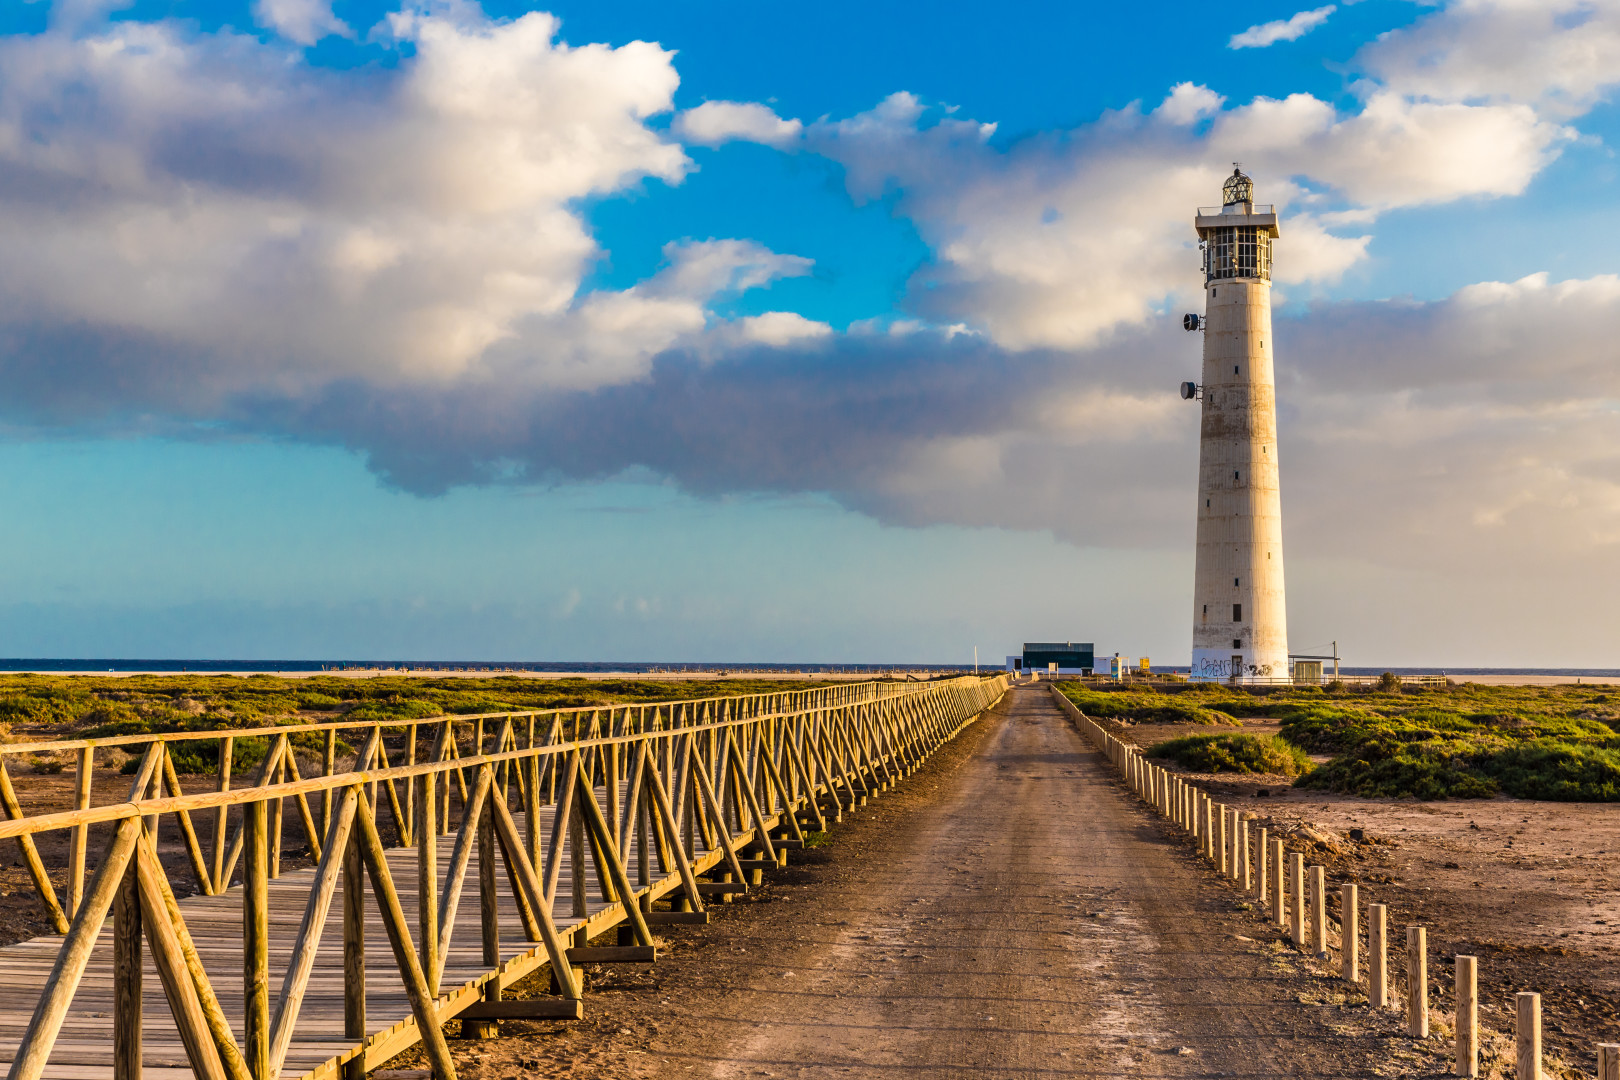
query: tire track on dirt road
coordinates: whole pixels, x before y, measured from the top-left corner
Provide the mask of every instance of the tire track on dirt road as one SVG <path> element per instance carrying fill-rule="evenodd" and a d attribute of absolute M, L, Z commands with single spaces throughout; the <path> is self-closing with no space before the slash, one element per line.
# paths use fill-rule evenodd
<path fill-rule="evenodd" d="M 748 1077 L 1187 1077 L 1388 1076 L 1381 1022 L 1357 1032 L 1356 1010 L 1300 1002 L 1320 982 L 1279 958 L 1274 934 L 1118 785 L 1104 763 L 1038 685 L 1015 688 L 986 718 L 980 751 L 945 781 L 904 846 L 870 870 L 820 948 L 797 955 L 795 971 L 758 971 L 745 1010 L 734 1000 L 727 1010 L 748 1026 L 712 1052 L 674 1066 L 690 1077 L 701 1060 L 718 1080 Z"/>

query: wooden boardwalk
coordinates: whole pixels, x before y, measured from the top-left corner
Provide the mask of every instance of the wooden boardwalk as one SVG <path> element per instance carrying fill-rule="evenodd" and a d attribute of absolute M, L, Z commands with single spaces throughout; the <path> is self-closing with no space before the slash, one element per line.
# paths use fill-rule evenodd
<path fill-rule="evenodd" d="M 344 964 L 342 919 L 332 916 L 327 923 L 282 1077 L 325 1077 L 359 1048 L 344 1034 Z M 111 1023 L 113 1008 L 112 926 L 107 925 L 98 939 L 95 952 L 44 1075 L 59 1080 L 112 1080 Z M 243 959 L 242 886 L 216 896 L 194 896 L 179 900 L 183 916 L 239 1041 L 245 1040 L 241 975 Z M 8 1068 L 62 944 L 62 937 L 47 936 L 0 948 L 0 1067 Z M 382 1047 L 416 1040 L 386 1037 L 409 1035 L 411 1009 L 375 904 L 366 904 L 368 1041 Z M 186 1080 L 193 1075 L 148 950 L 144 957 L 143 1070 L 153 1080 Z M 287 967 L 316 872 L 313 867 L 288 872 L 269 882 L 271 1000 Z M 479 906 L 476 895 L 467 895 L 460 904 L 448 948 L 439 1001 L 447 1004 L 470 996 L 489 973 L 483 959 Z M 518 909 L 504 875 L 497 875 L 503 958 L 512 982 L 545 963 L 544 949 L 525 940 Z M 619 907 L 590 894 L 587 920 L 572 915 L 572 880 L 568 862 L 564 860 L 553 918 L 566 935 Z M 411 925 L 417 922 L 417 855 L 414 848 L 389 850 L 389 868 Z M 444 835 L 437 842 L 440 866 L 449 865 L 456 836 Z M 479 872 L 476 848 L 467 875 L 475 883 Z M 549 843 L 550 821 L 542 814 L 544 842 Z M 662 882 L 666 889 L 680 883 L 672 874 Z M 341 911 L 342 884 L 332 910 Z"/>
<path fill-rule="evenodd" d="M 397 722 L 333 723 L 230 733 L 220 741 L 220 790 L 182 793 L 167 745 L 202 736 L 171 734 L 44 745 L 45 752 L 76 751 L 80 764 L 79 809 L 28 816 L 19 808 L 4 762 L 13 751 L 41 752 L 42 746 L 0 747 L 0 837 L 15 840 L 47 911 L 65 932 L 0 948 L 0 1055 L 8 1080 L 175 1080 L 196 1075 L 215 1080 L 353 1080 L 420 1042 L 442 1080 L 454 1080 L 454 1067 L 439 1028 L 450 1019 L 487 1026 L 500 1016 L 580 1016 L 579 964 L 653 960 L 652 927 L 706 921 L 703 898 L 735 892 L 849 807 L 895 783 L 1005 692 L 1004 677 L 886 688 L 876 684 L 724 700 L 719 707 L 633 707 Z M 88 781 L 97 750 L 108 743 L 146 746 L 127 802 L 92 806 Z M 228 786 L 232 740 L 272 736 L 252 782 Z M 69 832 L 68 893 L 58 897 L 34 836 Z M 296 815 L 318 865 L 268 876 L 280 862 L 284 825 Z M 292 739 L 324 739 L 325 762 L 318 775 L 301 775 Z M 551 991 L 512 1002 L 501 992 L 548 967 Z M 359 748 L 351 765 L 337 766 L 333 747 L 340 728 Z M 635 945 L 588 948 L 589 941 L 618 925 Z M 113 825 L 106 847 L 87 859 L 91 826 Z M 195 878 L 202 894 L 176 899 L 170 877 Z M 211 861 L 195 829 L 198 816 L 213 822 Z M 402 846 L 386 846 L 377 813 L 388 813 Z M 185 869 L 164 865 L 154 845 L 185 860 Z M 427 760 L 417 760 L 424 726 L 434 738 Z"/>

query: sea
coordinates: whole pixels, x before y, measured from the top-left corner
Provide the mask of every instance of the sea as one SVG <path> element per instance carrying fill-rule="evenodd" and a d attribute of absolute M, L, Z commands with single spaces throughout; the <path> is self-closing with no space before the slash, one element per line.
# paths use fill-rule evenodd
<path fill-rule="evenodd" d="M 727 672 L 846 674 L 893 672 L 972 672 L 973 664 L 921 663 L 855 663 L 721 661 L 501 661 L 479 660 L 335 659 L 297 660 L 75 658 L 0 658 L 0 672 L 294 673 L 372 671 L 519 673 L 648 674 Z M 1406 667 L 1344 666 L 1339 669 L 1343 674 L 1373 676 L 1389 671 L 1397 675 L 1470 675 L 1620 678 L 1620 669 L 1582 668 Z M 1159 674 L 1188 674 L 1188 666 L 1154 665 L 1151 670 Z M 980 671 L 997 670 L 982 664 Z"/>
<path fill-rule="evenodd" d="M 397 670 L 416 672 L 558 673 L 599 674 L 603 673 L 654 674 L 721 672 L 747 672 L 849 674 L 898 671 L 974 671 L 974 665 L 902 663 L 864 663 L 858 664 L 689 661 L 685 662 L 603 661 L 550 662 L 546 661 L 431 660 L 378 659 L 336 660 L 151 659 L 109 658 L 0 658 L 0 672 L 217 673 L 295 673 Z"/>

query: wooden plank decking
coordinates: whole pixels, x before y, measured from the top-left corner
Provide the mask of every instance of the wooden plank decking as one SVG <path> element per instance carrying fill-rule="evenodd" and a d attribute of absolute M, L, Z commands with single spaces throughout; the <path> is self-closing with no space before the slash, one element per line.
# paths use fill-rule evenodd
<path fill-rule="evenodd" d="M 359 1048 L 343 1034 L 344 987 L 341 883 L 322 935 L 316 964 L 281 1077 L 324 1077 Z M 112 1080 L 113 992 L 112 929 L 110 921 L 99 936 L 92 959 L 44 1075 L 61 1080 Z M 236 885 L 217 897 L 195 896 L 179 900 L 183 918 L 239 1042 L 244 1039 L 242 887 Z M 366 903 L 366 998 L 369 1066 L 380 1064 L 378 1050 L 390 1054 L 414 1042 L 403 1030 L 414 1027 L 410 1006 L 390 950 L 381 917 L 368 884 Z M 63 938 L 47 935 L 0 949 L 0 1065 L 8 1069 L 60 949 Z M 148 949 L 143 951 L 143 1074 L 153 1080 L 183 1080 L 193 1076 Z M 463 997 L 485 979 L 477 888 L 478 858 L 475 846 L 440 985 L 441 1004 Z M 271 1000 L 273 1008 L 311 890 L 315 869 L 290 870 L 269 882 Z M 497 875 L 503 960 L 510 969 L 502 983 L 513 981 L 544 963 L 544 948 L 527 940 L 503 869 Z M 619 905 L 602 903 L 592 873 L 587 872 L 588 918 L 574 916 L 569 859 L 563 859 L 553 916 L 564 935 L 584 923 L 616 923 Z M 410 925 L 417 921 L 417 854 L 414 847 L 389 850 L 389 867 Z M 449 865 L 455 835 L 438 838 L 440 872 Z M 680 879 L 652 870 L 656 893 L 677 885 Z M 543 845 L 549 842 L 550 814 L 543 814 Z"/>

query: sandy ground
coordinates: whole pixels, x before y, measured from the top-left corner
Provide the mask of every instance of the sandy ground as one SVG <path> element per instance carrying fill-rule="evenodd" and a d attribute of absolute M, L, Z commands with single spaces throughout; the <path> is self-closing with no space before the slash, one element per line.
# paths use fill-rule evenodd
<path fill-rule="evenodd" d="M 1438 1075 L 1446 1049 L 1438 1038 L 1420 1044 L 1400 1034 L 1395 1013 L 1370 1011 L 1361 996 L 1305 962 L 1153 815 L 1130 798 L 1039 687 L 1020 687 L 900 789 L 852 815 L 826 847 L 813 849 L 741 903 L 714 907 L 713 925 L 666 934 L 670 947 L 655 966 L 604 970 L 591 977 L 585 1021 L 545 1025 L 509 1024 L 502 1040 L 453 1044 L 465 1080 L 521 1076 L 613 1078 L 748 1077 L 1349 1077 Z M 390 1068 L 421 1068 L 414 1054 Z"/>
<path fill-rule="evenodd" d="M 1547 1043 L 1573 1062 L 1589 1062 L 1596 1043 L 1620 1040 L 1620 823 L 1620 803 L 1550 803 L 1502 798 L 1430 802 L 1366 799 L 1293 789 L 1284 777 L 1187 774 L 1220 801 L 1254 814 L 1260 824 L 1294 834 L 1289 844 L 1309 850 L 1331 881 L 1359 881 L 1362 903 L 1389 904 L 1391 937 L 1404 940 L 1404 926 L 1425 925 L 1431 950 L 1430 973 L 1438 1000 L 1451 999 L 1449 960 L 1458 953 L 1478 956 L 1483 1022 L 1511 1031 L 1512 994 L 1524 990 L 1542 993 Z M 1180 734 L 1212 731 L 1207 727 L 1140 725 L 1117 730 L 1143 746 Z M 1275 733 L 1274 722 L 1245 721 L 1244 732 Z M 1360 841 L 1350 839 L 1351 829 L 1362 831 Z"/>
<path fill-rule="evenodd" d="M 1572 684 L 1587 685 L 1620 685 L 1620 677 L 1604 676 L 1528 675 L 1482 675 L 1449 675 L 1448 678 L 1457 683 L 1476 683 L 1484 685 L 1533 686 L 1568 685 Z"/>

